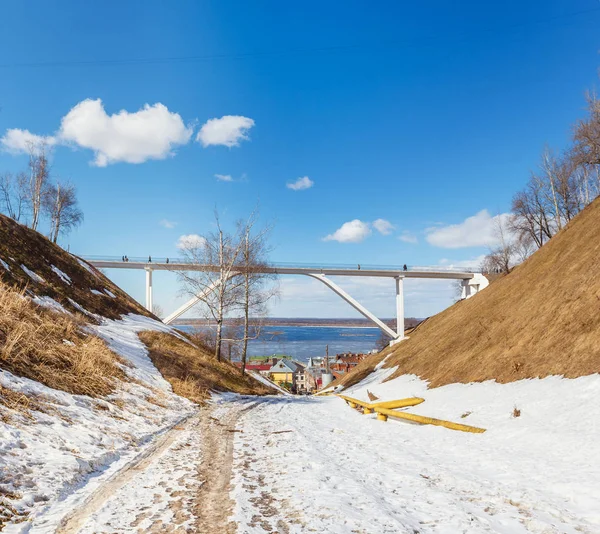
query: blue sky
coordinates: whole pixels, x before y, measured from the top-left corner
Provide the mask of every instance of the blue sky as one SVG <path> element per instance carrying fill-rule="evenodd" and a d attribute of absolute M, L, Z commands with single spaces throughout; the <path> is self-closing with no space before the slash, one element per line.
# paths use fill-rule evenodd
<path fill-rule="evenodd" d="M 545 143 L 559 149 L 568 143 L 572 123 L 584 113 L 584 92 L 598 84 L 600 3 L 594 0 L 485 3 L 472 1 L 378 2 L 277 2 L 273 1 L 103 2 L 101 6 L 83 2 L 4 2 L 0 7 L 0 135 L 3 139 L 0 171 L 19 171 L 27 162 L 19 147 L 27 135 L 53 136 L 53 173 L 76 184 L 86 222 L 61 243 L 81 255 L 176 256 L 178 237 L 209 231 L 214 207 L 218 208 L 226 224 L 249 213 L 259 202 L 263 220 L 274 223 L 272 260 L 286 262 L 443 265 L 475 262 L 487 250 L 491 217 L 509 211 L 512 194 L 524 184 Z M 282 279 L 282 297 L 272 310 L 273 315 L 353 316 L 355 312 L 312 280 Z M 407 282 L 407 315 L 425 316 L 450 304 L 453 292 L 445 282 Z M 346 287 L 380 315 L 393 315 L 393 282 L 343 281 Z M 168 274 L 156 275 L 156 300 L 168 312 L 178 303 L 176 279 Z M 116 272 L 109 275 L 139 300 L 144 294 L 143 274 Z M 295 190 L 286 186 L 306 176 L 311 187 Z"/>

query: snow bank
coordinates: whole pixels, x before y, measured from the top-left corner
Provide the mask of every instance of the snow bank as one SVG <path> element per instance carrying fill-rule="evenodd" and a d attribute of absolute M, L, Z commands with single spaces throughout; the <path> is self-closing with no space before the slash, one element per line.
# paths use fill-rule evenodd
<path fill-rule="evenodd" d="M 21 264 L 21 269 L 34 281 L 38 283 L 45 283 L 45 280 L 40 276 L 26 267 L 25 265 Z"/>
<path fill-rule="evenodd" d="M 151 439 L 195 411 L 195 406 L 190 402 L 174 394 L 170 386 L 152 364 L 145 347 L 135 333 L 142 330 L 155 329 L 163 331 L 170 327 L 146 317 L 129 315 L 118 321 L 103 320 L 102 324 L 89 327 L 129 364 L 124 369 L 135 381 L 120 384 L 116 392 L 106 399 L 95 399 L 54 390 L 34 381 L 15 376 L 0 369 L 0 385 L 25 394 L 47 404 L 46 413 L 34 411 L 32 421 L 15 411 L 8 410 L 9 422 L 0 418 L 0 488 L 21 493 L 21 498 L 10 503 L 18 509 L 29 512 L 32 523 L 9 524 L 3 531 L 8 533 L 35 532 L 54 532 L 58 523 L 66 511 L 84 500 L 87 494 L 99 483 L 141 451 Z"/>
<path fill-rule="evenodd" d="M 0 257 L 0 266 L 2 266 L 6 271 L 10 272 L 10 268 L 8 264 L 3 260 Z"/>
<path fill-rule="evenodd" d="M 51 268 L 54 273 L 57 274 L 62 281 L 68 285 L 71 285 L 71 280 L 69 276 L 54 265 L 51 265 Z"/>

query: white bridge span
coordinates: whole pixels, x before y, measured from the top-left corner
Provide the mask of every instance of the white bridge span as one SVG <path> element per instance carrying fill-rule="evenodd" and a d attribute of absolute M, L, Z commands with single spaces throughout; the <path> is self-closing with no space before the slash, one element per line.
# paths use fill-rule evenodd
<path fill-rule="evenodd" d="M 283 264 L 271 263 L 262 268 L 261 272 L 280 275 L 307 275 L 322 282 L 383 331 L 394 343 L 404 339 L 404 296 L 403 283 L 406 278 L 433 279 L 453 279 L 462 281 L 462 298 L 469 298 L 489 284 L 487 278 L 475 270 L 460 270 L 407 266 L 407 268 L 361 265 L 351 266 L 343 265 Z M 391 328 L 331 280 L 329 276 L 392 277 L 396 283 L 396 331 Z M 218 266 L 193 264 L 176 258 L 171 260 L 164 258 L 144 259 L 136 258 L 125 261 L 113 258 L 89 257 L 81 257 L 95 267 L 101 269 L 131 269 L 144 270 L 146 274 L 146 308 L 151 312 L 153 305 L 153 294 L 152 275 L 153 271 L 203 271 L 218 272 Z M 191 299 L 163 320 L 167 325 L 185 313 L 201 300 L 202 294 Z"/>

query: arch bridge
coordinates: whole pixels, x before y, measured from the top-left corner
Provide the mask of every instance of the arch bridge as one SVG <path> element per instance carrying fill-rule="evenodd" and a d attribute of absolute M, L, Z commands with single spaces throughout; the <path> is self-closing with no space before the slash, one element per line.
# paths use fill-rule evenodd
<path fill-rule="evenodd" d="M 423 279 L 441 279 L 460 280 L 462 284 L 462 298 L 469 298 L 489 285 L 487 278 L 475 269 L 443 269 L 435 267 L 406 266 L 406 270 L 400 266 L 346 265 L 295 264 L 287 263 L 270 263 L 260 268 L 260 273 L 282 275 L 305 275 L 320 281 L 383 331 L 391 340 L 392 344 L 404 340 L 404 280 L 412 278 Z M 396 330 L 393 329 L 366 308 L 330 279 L 331 276 L 373 277 L 394 278 L 396 291 Z M 170 259 L 164 258 L 132 258 L 127 261 L 117 258 L 110 257 L 82 256 L 82 258 L 95 267 L 101 269 L 125 269 L 144 270 L 146 274 L 146 309 L 152 312 L 153 302 L 152 272 L 157 271 L 192 271 L 219 272 L 219 266 L 193 263 L 177 258 Z M 164 319 L 165 324 L 169 324 L 189 310 L 204 297 L 200 295 L 191 299 Z M 206 291 L 214 289 L 214 285 Z"/>

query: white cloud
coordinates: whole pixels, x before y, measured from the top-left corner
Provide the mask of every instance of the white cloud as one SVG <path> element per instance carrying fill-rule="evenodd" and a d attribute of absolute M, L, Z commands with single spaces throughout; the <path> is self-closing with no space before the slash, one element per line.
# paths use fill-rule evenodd
<path fill-rule="evenodd" d="M 234 180 L 231 175 L 215 174 L 214 176 L 216 177 L 218 181 L 231 182 L 235 181 Z"/>
<path fill-rule="evenodd" d="M 288 188 L 295 191 L 308 189 L 312 187 L 314 183 L 308 176 L 304 176 L 297 179 L 296 181 L 287 183 L 286 186 Z"/>
<path fill-rule="evenodd" d="M 395 226 L 388 221 L 380 218 L 374 221 L 372 225 L 377 231 L 383 235 L 389 235 L 395 230 Z"/>
<path fill-rule="evenodd" d="M 467 218 L 462 223 L 427 229 L 427 241 L 433 246 L 452 249 L 459 248 L 485 246 L 493 246 L 498 243 L 498 239 L 495 233 L 495 227 L 498 220 L 504 221 L 511 215 L 506 213 L 492 217 L 488 211 L 484 209 L 479 212 L 475 215 Z"/>
<path fill-rule="evenodd" d="M 59 134 L 60 140 L 65 143 L 72 143 L 78 146 L 91 149 L 95 152 L 94 165 L 101 167 L 118 162 L 141 163 L 151 159 L 164 159 L 173 154 L 173 150 L 176 146 L 188 143 L 193 133 L 193 128 L 185 125 L 180 115 L 169 111 L 167 107 L 159 102 L 151 106 L 147 104 L 139 111 L 131 113 L 124 110 L 109 116 L 106 112 L 100 99 L 95 100 L 87 99 L 78 104 L 62 119 Z"/>
<path fill-rule="evenodd" d="M 418 243 L 418 239 L 415 235 L 408 231 L 403 231 L 401 235 L 397 238 L 400 240 L 404 242 L 414 244 Z"/>
<path fill-rule="evenodd" d="M 53 146 L 57 143 L 57 139 L 53 136 L 42 136 L 31 133 L 29 130 L 15 129 L 8 129 L 5 135 L 0 139 L 3 149 L 8 152 L 16 154 L 19 153 L 28 153 L 31 149 L 35 151 L 38 148 L 44 145 L 49 148 Z"/>
<path fill-rule="evenodd" d="M 163 220 L 159 221 L 159 224 L 165 228 L 170 229 L 174 229 L 177 224 L 176 222 L 167 220 L 168 219 L 161 219 Z"/>
<path fill-rule="evenodd" d="M 228 147 L 239 146 L 240 141 L 248 139 L 247 131 L 255 124 L 254 120 L 246 117 L 240 116 L 227 115 L 220 118 L 214 118 L 207 121 L 202 127 L 198 133 L 196 139 L 199 142 L 205 147 L 212 145 L 223 145 Z"/>
<path fill-rule="evenodd" d="M 327 241 L 337 241 L 341 243 L 357 243 L 362 241 L 372 233 L 369 223 L 358 220 L 360 219 L 356 219 L 345 223 L 337 230 L 334 233 L 327 236 L 322 240 Z"/>
<path fill-rule="evenodd" d="M 206 242 L 205 238 L 202 237 L 197 234 L 189 234 L 180 236 L 177 242 L 176 247 L 179 249 L 192 249 L 202 247 L 204 246 Z"/>

